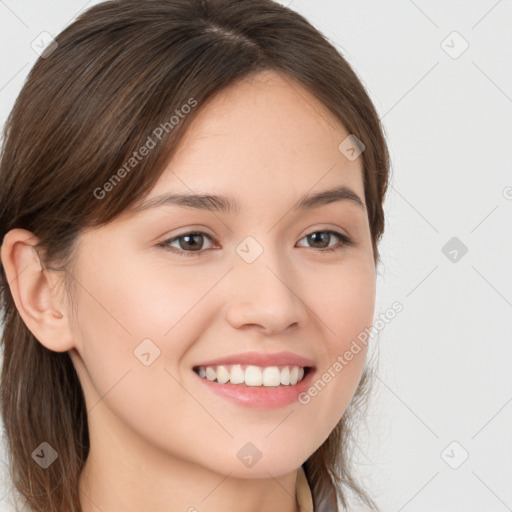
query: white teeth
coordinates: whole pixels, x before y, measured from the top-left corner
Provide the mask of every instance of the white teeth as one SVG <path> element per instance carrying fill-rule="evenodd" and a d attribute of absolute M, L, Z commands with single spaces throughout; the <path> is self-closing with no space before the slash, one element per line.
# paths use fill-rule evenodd
<path fill-rule="evenodd" d="M 289 367 L 287 366 L 283 368 L 283 369 L 281 372 L 281 380 L 280 380 L 282 385 L 290 385 L 290 374 Z"/>
<path fill-rule="evenodd" d="M 264 386 L 280 386 L 280 370 L 276 367 L 268 367 L 264 368 L 262 376 Z"/>
<path fill-rule="evenodd" d="M 231 365 L 230 379 L 229 379 L 232 384 L 240 384 L 244 382 L 245 378 L 245 373 L 243 369 L 242 370 L 241 365 L 233 365 L 232 367 Z"/>
<path fill-rule="evenodd" d="M 295 385 L 297 383 L 298 379 L 299 368 L 295 366 L 296 367 L 293 367 L 290 373 L 290 383 L 291 385 Z"/>
<path fill-rule="evenodd" d="M 212 381 L 216 379 L 216 371 L 214 368 L 210 367 L 206 367 L 206 378 L 211 381 Z"/>
<path fill-rule="evenodd" d="M 279 367 L 275 366 L 267 367 L 260 367 L 252 365 L 247 365 L 244 371 L 241 364 L 227 366 L 221 365 L 210 367 L 199 367 L 198 374 L 203 378 L 223 384 L 230 382 L 232 384 L 244 384 L 247 386 L 259 387 L 260 386 L 271 387 L 294 385 L 302 380 L 305 372 L 303 367 L 295 366 L 289 366 Z"/>
<path fill-rule="evenodd" d="M 229 371 L 223 366 L 221 365 L 217 367 L 216 375 L 217 377 L 217 381 L 220 383 L 224 383 L 228 382 L 230 378 L 230 374 Z"/>
<path fill-rule="evenodd" d="M 263 378 L 261 369 L 256 366 L 248 366 L 245 372 L 245 384 L 248 386 L 261 386 L 263 382 Z"/>

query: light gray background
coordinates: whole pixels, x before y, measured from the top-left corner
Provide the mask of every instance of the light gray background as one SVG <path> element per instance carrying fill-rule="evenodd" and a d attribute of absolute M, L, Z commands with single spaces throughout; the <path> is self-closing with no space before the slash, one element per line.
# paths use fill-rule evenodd
<path fill-rule="evenodd" d="M 385 511 L 488 512 L 512 510 L 512 388 L 510 367 L 512 363 L 512 29 L 512 2 L 508 0 L 456 1 L 396 0 L 388 1 L 281 0 L 305 16 L 339 48 L 363 81 L 384 123 L 392 156 L 392 179 L 386 204 L 387 226 L 381 247 L 383 262 L 379 272 L 376 318 L 398 300 L 405 308 L 380 333 L 378 378 L 366 426 L 362 424 L 356 456 L 360 478 Z M 85 8 L 99 2 L 78 0 L 0 0 L 0 125 L 2 125 L 36 56 L 30 45 L 43 30 L 56 35 Z M 452 262 L 441 249 L 454 236 L 468 247 L 468 253 Z M 0 510 L 8 510 L 9 483 L 4 475 L 4 487 L 0 489 Z M 459 56 L 464 41 L 452 33 L 456 31 L 470 46 Z M 464 457 L 467 451 L 468 459 L 456 469 Z"/>

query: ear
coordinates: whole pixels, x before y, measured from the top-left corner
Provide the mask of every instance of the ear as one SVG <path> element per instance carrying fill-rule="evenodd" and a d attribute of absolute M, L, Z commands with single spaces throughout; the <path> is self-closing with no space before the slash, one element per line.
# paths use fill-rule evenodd
<path fill-rule="evenodd" d="M 74 347 L 74 342 L 70 325 L 68 312 L 65 308 L 64 301 L 59 299 L 56 292 L 57 286 L 63 278 L 62 272 L 44 270 L 34 246 L 38 239 L 29 231 L 22 229 L 12 229 L 5 235 L 1 248 L 1 259 L 8 285 L 17 309 L 27 327 L 39 341 L 43 345 L 50 350 L 58 352 L 64 352 Z"/>

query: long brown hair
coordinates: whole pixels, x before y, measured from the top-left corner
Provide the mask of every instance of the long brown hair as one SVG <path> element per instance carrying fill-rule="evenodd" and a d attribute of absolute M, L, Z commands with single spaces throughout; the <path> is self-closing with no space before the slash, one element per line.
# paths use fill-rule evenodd
<path fill-rule="evenodd" d="M 301 15 L 271 0 L 112 0 L 91 7 L 55 38 L 57 43 L 36 61 L 5 125 L 0 172 L 0 241 L 13 227 L 31 231 L 38 240 L 37 249 L 44 267 L 63 271 L 71 302 L 74 281 L 70 279 L 75 241 L 82 229 L 108 223 L 148 193 L 158 180 L 184 132 L 205 102 L 231 83 L 263 70 L 277 70 L 301 84 L 325 105 L 363 144 L 364 188 L 376 266 L 380 260 L 377 246 L 384 230 L 383 202 L 388 183 L 389 155 L 379 118 L 358 76 L 330 42 Z M 8 450 L 10 473 L 14 486 L 33 511 L 80 511 L 78 480 L 89 451 L 87 413 L 82 388 L 69 355 L 45 349 L 26 326 L 16 308 L 2 266 L 3 339 L 3 361 L 0 399 Z M 365 369 L 352 401 L 336 428 L 303 465 L 313 493 L 315 509 L 328 498 L 337 498 L 346 509 L 348 488 L 375 511 L 377 507 L 351 473 L 349 451 L 355 414 L 368 395 L 371 372 Z M 159 126 L 163 127 L 157 145 L 126 175 L 120 184 L 111 178 L 152 137 Z M 60 455 L 50 467 L 44 470 L 32 461 L 31 453 L 45 439 Z M 198 104 L 182 117 L 179 113 L 192 97 Z M 106 190 L 105 183 L 110 183 L 108 195 L 93 191 Z M 180 119 L 175 125 L 168 120 L 177 114 Z"/>

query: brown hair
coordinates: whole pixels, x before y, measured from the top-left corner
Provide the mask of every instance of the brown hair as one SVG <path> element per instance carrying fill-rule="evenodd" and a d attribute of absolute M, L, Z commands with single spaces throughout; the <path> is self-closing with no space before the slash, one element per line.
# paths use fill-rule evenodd
<path fill-rule="evenodd" d="M 351 134 L 363 142 L 364 188 L 376 266 L 380 260 L 377 245 L 384 230 L 383 202 L 388 183 L 389 155 L 379 118 L 359 78 L 331 43 L 301 15 L 271 0 L 112 0 L 91 7 L 56 37 L 57 46 L 36 61 L 19 95 L 5 127 L 0 170 L 0 240 L 13 228 L 25 228 L 37 237 L 37 251 L 45 268 L 64 271 L 66 287 L 72 304 L 73 282 L 71 268 L 75 240 L 82 229 L 108 223 L 146 195 L 158 180 L 184 132 L 205 101 L 237 81 L 265 69 L 283 72 L 306 88 L 328 108 Z M 14 304 L 2 266 L 3 358 L 0 395 L 12 482 L 33 511 L 80 511 L 78 480 L 89 450 L 87 415 L 82 388 L 69 355 L 46 349 L 25 325 Z M 317 510 L 327 497 L 348 507 L 344 485 L 375 510 L 379 510 L 350 473 L 349 444 L 356 409 L 367 395 L 371 372 L 365 369 L 352 401 L 336 428 L 304 465 Z M 134 169 L 101 200 L 92 193 L 112 181 L 113 172 L 123 168 L 130 157 L 152 137 L 157 127 L 168 127 L 171 116 L 177 115 L 192 97 L 198 104 L 171 129 L 162 130 L 161 140 Z M 50 467 L 44 470 L 30 458 L 33 451 L 44 440 L 60 454 Z"/>

